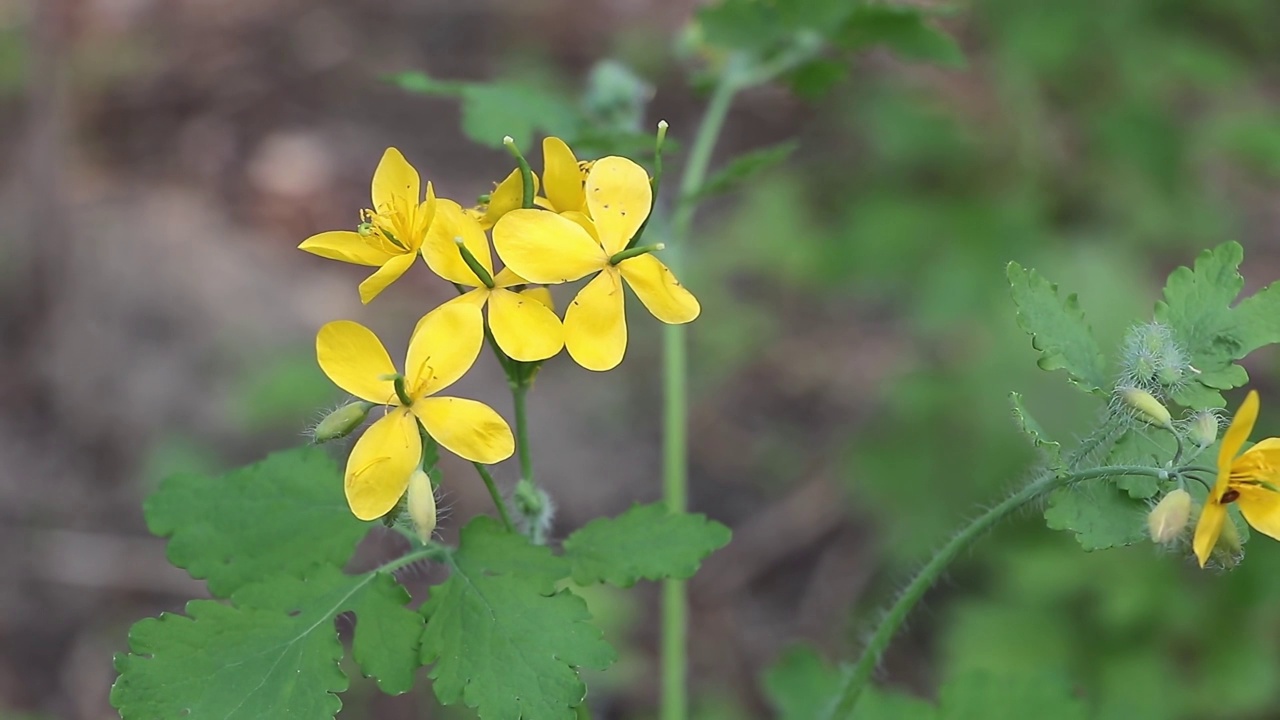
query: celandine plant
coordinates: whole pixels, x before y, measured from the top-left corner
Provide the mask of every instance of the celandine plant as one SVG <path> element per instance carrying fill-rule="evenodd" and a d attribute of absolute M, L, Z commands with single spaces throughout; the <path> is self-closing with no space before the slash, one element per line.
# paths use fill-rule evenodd
<path fill-rule="evenodd" d="M 686 241 L 698 202 L 787 157 L 791 144 L 749 153 L 709 175 L 712 150 L 738 92 L 780 79 L 810 97 L 836 81 L 850 53 L 881 44 L 905 58 L 960 66 L 960 51 L 915 8 L 864 2 L 726 0 L 702 10 L 686 41 L 712 85 L 709 105 L 689 145 L 670 215 L 653 212 L 661 184 L 666 126 L 660 123 L 650 173 L 627 151 L 656 141 L 641 129 L 643 84 L 615 66 L 595 74 L 580 106 L 497 84 L 442 82 L 411 72 L 393 79 L 406 90 L 460 97 L 466 135 L 483 143 L 503 132 L 516 165 L 475 208 L 439 197 L 397 150 L 388 148 L 374 171 L 371 202 L 355 228 L 315 234 L 299 247 L 315 255 L 376 269 L 358 286 L 365 304 L 421 263 L 458 296 L 430 310 L 391 345 L 406 352 L 400 366 L 373 332 L 353 320 L 333 320 L 316 333 L 317 362 L 334 384 L 354 397 L 313 427 L 315 444 L 358 435 L 340 470 L 328 449 L 311 446 L 283 452 L 217 479 L 188 475 L 168 479 L 144 505 L 149 528 L 168 540 L 168 559 L 207 583 L 212 598 L 134 625 L 110 699 L 124 719 L 332 719 L 353 672 L 369 677 L 388 695 L 411 691 L 422 666 L 440 703 L 471 708 L 484 720 L 539 720 L 589 716 L 580 669 L 605 669 L 616 659 L 576 590 L 599 582 L 628 588 L 643 579 L 663 581 L 660 717 L 675 720 L 687 717 L 685 579 L 731 536 L 720 524 L 687 512 L 686 346 L 683 327 L 701 314 L 698 302 L 660 258 L 664 240 Z M 1092 710 L 1064 678 L 947 677 L 935 704 L 868 686 L 873 671 L 912 609 L 952 561 L 995 524 L 1026 507 L 1043 505 L 1048 527 L 1072 532 L 1086 551 L 1150 542 L 1203 568 L 1230 569 L 1242 561 L 1249 530 L 1280 538 L 1280 437 L 1245 446 L 1258 417 L 1259 399 L 1251 390 L 1228 421 L 1222 392 L 1246 385 L 1247 374 L 1236 362 L 1261 346 L 1280 342 L 1280 290 L 1276 284 L 1240 301 L 1242 248 L 1228 242 L 1171 275 L 1153 316 L 1134 325 L 1109 363 L 1077 304 L 1036 272 L 1011 264 L 1007 270 L 1019 323 L 1031 336 L 1042 369 L 1064 371 L 1071 383 L 1099 401 L 1099 423 L 1070 448 L 1048 436 L 1015 392 L 1013 415 L 1043 457 L 1031 480 L 954 534 L 902 589 L 850 667 L 832 669 L 807 650 L 790 653 L 765 676 L 765 690 L 785 720 L 840 718 L 916 720 L 998 716 L 1085 720 Z M 636 506 L 618 517 L 596 519 L 555 542 L 553 500 L 536 480 L 528 438 L 527 404 L 540 368 L 562 352 L 586 370 L 606 371 L 622 363 L 628 342 L 625 295 L 630 294 L 666 328 L 663 337 L 663 503 Z M 438 488 L 474 480 L 487 487 L 495 512 L 462 521 L 456 547 L 436 540 Z M 511 421 L 494 407 L 447 393 L 488 347 L 512 389 Z M 399 557 L 356 573 L 346 571 L 357 544 L 371 531 L 402 536 Z M 426 561 L 448 573 L 415 609 L 395 573 Z M 472 463 L 477 480 L 441 475 L 442 450 Z M 537 129 L 544 135 L 540 176 L 518 149 Z M 569 306 L 559 314 L 546 285 L 581 282 Z M 488 467 L 516 456 L 519 476 L 507 492 Z M 333 623 L 354 614 L 349 657 Z M 493 132 L 495 114 L 513 126 Z"/>

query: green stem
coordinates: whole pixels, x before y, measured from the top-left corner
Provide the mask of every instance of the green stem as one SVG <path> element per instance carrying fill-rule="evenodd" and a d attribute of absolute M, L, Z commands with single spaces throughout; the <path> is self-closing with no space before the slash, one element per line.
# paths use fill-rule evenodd
<path fill-rule="evenodd" d="M 533 482 L 533 467 L 528 436 L 527 405 L 527 394 L 530 388 L 529 384 L 522 382 L 512 386 L 513 401 L 515 416 L 517 449 L 522 478 L 531 483 Z"/>
<path fill-rule="evenodd" d="M 1138 475 L 1160 476 L 1166 470 L 1144 466 L 1111 466 L 1079 471 L 1060 477 L 1051 472 L 1044 473 L 1035 480 L 984 513 L 955 535 L 924 565 L 887 610 L 853 669 L 846 677 L 837 701 L 825 716 L 826 720 L 835 720 L 851 717 L 860 696 L 890 642 L 910 612 L 953 560 L 1000 520 L 1054 489 L 1087 480 L 1111 476 Z"/>
<path fill-rule="evenodd" d="M 504 137 L 504 145 L 517 161 L 522 180 L 522 209 L 533 209 L 535 192 L 531 167 L 511 137 Z"/>
<path fill-rule="evenodd" d="M 494 479 L 482 463 L 476 462 L 472 462 L 484 482 L 493 501 L 503 524 L 508 532 L 514 532 L 515 528 L 510 518 L 505 502 L 501 496 Z"/>
<path fill-rule="evenodd" d="M 628 259 L 642 255 L 652 253 L 663 250 L 666 246 L 662 243 L 648 245 L 631 247 L 623 250 L 611 256 L 608 261 L 610 265 L 616 265 Z"/>
<path fill-rule="evenodd" d="M 433 542 L 428 542 L 398 558 L 388 562 L 378 567 L 375 572 L 392 572 L 422 559 L 431 559 L 437 561 L 446 561 L 453 550 L 448 546 Z M 413 536 L 412 540 L 417 543 L 417 537 Z"/>
<path fill-rule="evenodd" d="M 667 325 L 664 331 L 663 371 L 664 383 L 663 474 L 664 499 L 670 513 L 681 513 L 687 509 L 687 345 L 685 325 Z M 713 150 L 741 81 L 738 60 L 730 62 L 721 76 L 699 125 L 679 186 L 677 204 L 672 217 L 671 236 L 678 246 L 687 241 L 696 206 L 696 202 L 686 201 L 704 182 Z M 668 579 L 663 584 L 661 650 L 662 678 L 661 720 L 686 720 L 688 709 L 687 682 L 687 636 L 688 614 L 685 581 Z M 673 265 L 679 259 L 671 258 Z"/>

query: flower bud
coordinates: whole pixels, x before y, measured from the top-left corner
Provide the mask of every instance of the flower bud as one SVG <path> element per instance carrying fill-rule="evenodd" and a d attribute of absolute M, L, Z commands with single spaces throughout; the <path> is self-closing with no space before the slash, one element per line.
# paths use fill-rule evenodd
<path fill-rule="evenodd" d="M 1187 426 L 1187 437 L 1201 449 L 1207 448 L 1216 441 L 1219 428 L 1219 418 L 1213 411 L 1201 411 L 1192 417 Z"/>
<path fill-rule="evenodd" d="M 1120 398 L 1139 418 L 1153 425 L 1172 430 L 1172 418 L 1167 408 L 1148 392 L 1137 388 L 1121 388 L 1117 391 Z"/>
<path fill-rule="evenodd" d="M 1150 513 L 1148 519 L 1149 535 L 1154 543 L 1163 544 L 1171 542 L 1180 536 L 1189 521 L 1192 508 L 1192 498 L 1186 490 L 1179 488 L 1167 493 Z"/>
<path fill-rule="evenodd" d="M 437 523 L 437 505 L 431 481 L 427 473 L 420 469 L 416 469 L 409 479 L 406 509 L 414 527 L 415 532 L 423 543 L 427 543 L 431 538 Z"/>
<path fill-rule="evenodd" d="M 312 432 L 313 441 L 318 444 L 345 437 L 355 430 L 364 422 L 373 404 L 365 401 L 358 401 L 344 405 L 329 413 L 318 423 Z"/>

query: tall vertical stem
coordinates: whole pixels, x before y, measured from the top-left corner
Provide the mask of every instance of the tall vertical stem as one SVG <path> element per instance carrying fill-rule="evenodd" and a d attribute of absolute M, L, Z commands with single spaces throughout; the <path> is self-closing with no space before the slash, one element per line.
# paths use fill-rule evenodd
<path fill-rule="evenodd" d="M 670 512 L 684 512 L 687 507 L 687 437 L 688 415 L 687 382 L 687 335 L 684 325 L 667 325 L 664 332 L 663 373 L 664 382 L 663 467 L 664 499 Z M 687 240 L 696 206 L 691 196 L 704 182 L 712 153 L 735 95 L 742 85 L 737 62 L 731 61 L 725 67 L 698 128 L 680 183 L 670 233 L 674 253 L 668 253 L 669 265 L 678 266 L 679 254 Z M 662 689 L 661 720 L 686 720 L 688 712 L 687 669 L 687 636 L 688 616 L 685 582 L 678 580 L 666 580 L 663 587 L 662 614 Z"/>
<path fill-rule="evenodd" d="M 527 404 L 527 394 L 530 387 L 527 381 L 522 381 L 512 387 L 513 402 L 515 415 L 517 449 L 522 479 L 528 482 L 533 483 L 533 468 L 528 437 Z"/>

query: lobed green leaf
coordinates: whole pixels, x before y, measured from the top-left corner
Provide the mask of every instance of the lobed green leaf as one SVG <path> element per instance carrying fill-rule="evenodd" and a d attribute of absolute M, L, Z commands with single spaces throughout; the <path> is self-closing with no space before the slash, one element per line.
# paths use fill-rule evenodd
<path fill-rule="evenodd" d="M 1243 259 L 1243 248 L 1237 242 L 1229 242 L 1200 254 L 1192 268 L 1179 267 L 1170 274 L 1164 290 L 1164 299 L 1155 306 L 1155 319 L 1170 326 L 1176 339 L 1190 355 L 1191 363 L 1198 371 L 1189 382 L 1172 390 L 1171 395 L 1179 404 L 1196 409 L 1225 406 L 1225 402 L 1219 391 L 1241 386 L 1248 382 L 1247 372 L 1234 362 L 1263 346 L 1280 342 L 1280 283 L 1275 283 L 1233 306 L 1245 282 L 1237 270 Z"/>
<path fill-rule="evenodd" d="M 1012 391 L 1009 396 L 1015 420 L 1020 430 L 1031 439 L 1033 446 L 1044 453 L 1049 468 L 1056 470 L 1064 469 L 1060 443 L 1048 439 L 1047 435 L 1037 420 L 1028 412 L 1023 404 L 1021 394 Z"/>
<path fill-rule="evenodd" d="M 1132 498 L 1109 477 L 1079 482 L 1070 487 L 1059 488 L 1050 493 L 1044 516 L 1047 526 L 1052 529 L 1072 531 L 1083 549 L 1090 551 L 1130 545 L 1145 538 L 1146 503 Z"/>
<path fill-rule="evenodd" d="M 160 537 L 168 537 L 167 556 L 175 566 L 186 569 L 192 577 L 207 580 L 211 594 L 225 598 L 245 584 L 280 574 L 297 574 L 317 564 L 344 565 L 371 525 L 353 517 L 344 498 L 341 472 L 325 450 L 309 446 L 273 454 L 257 463 L 214 478 L 192 475 L 169 477 L 143 505 L 149 530 Z"/>
<path fill-rule="evenodd" d="M 422 663 L 434 665 L 431 671 L 436 696 L 445 706 L 460 702 L 477 710 L 482 720 L 501 720 L 573 718 L 587 691 L 577 672 L 579 668 L 605 669 L 617 658 L 599 630 L 589 623 L 590 615 L 583 600 L 567 590 L 556 591 L 556 584 L 569 575 L 569 562 L 553 555 L 548 548 L 534 545 L 521 535 L 507 532 L 489 517 L 477 517 L 462 529 L 459 548 L 452 558 L 452 575 L 445 583 L 435 586 L 422 610 L 428 621 L 422 640 Z"/>
<path fill-rule="evenodd" d="M 333 622 L 340 613 L 356 612 L 355 658 L 365 673 L 376 677 L 382 690 L 393 694 L 411 689 L 422 619 L 403 605 L 409 597 L 392 576 L 376 572 L 348 577 L 332 566 L 320 566 L 303 578 L 281 577 L 240 588 L 229 603 L 201 600 L 189 602 L 184 615 L 166 614 L 136 623 L 129 634 L 130 653 L 116 656 L 115 666 L 120 675 L 111 691 L 111 702 L 124 720 L 181 717 L 191 720 L 255 720 L 273 717 L 332 718 L 342 706 L 335 694 L 346 689 L 349 681 L 338 665 L 344 653 Z"/>
<path fill-rule="evenodd" d="M 1100 393 L 1109 385 L 1106 374 L 1104 357 L 1079 305 L 1076 294 L 1068 295 L 1065 300 L 1059 298 L 1057 286 L 1046 280 L 1034 270 L 1026 270 L 1016 263 L 1010 263 L 1006 269 L 1017 311 L 1017 322 L 1032 338 L 1033 347 L 1041 352 L 1038 364 L 1044 370 L 1064 369 L 1069 373 L 1072 382 L 1087 392 Z"/>
<path fill-rule="evenodd" d="M 621 587 L 629 587 L 641 579 L 656 580 L 667 578 L 685 579 L 694 575 L 703 559 L 730 541 L 731 533 L 727 527 L 700 514 L 671 514 L 661 502 L 647 505 L 636 505 L 618 517 L 595 519 L 568 537 L 563 544 L 564 558 L 570 563 L 573 580 L 580 585 L 604 582 Z"/>

